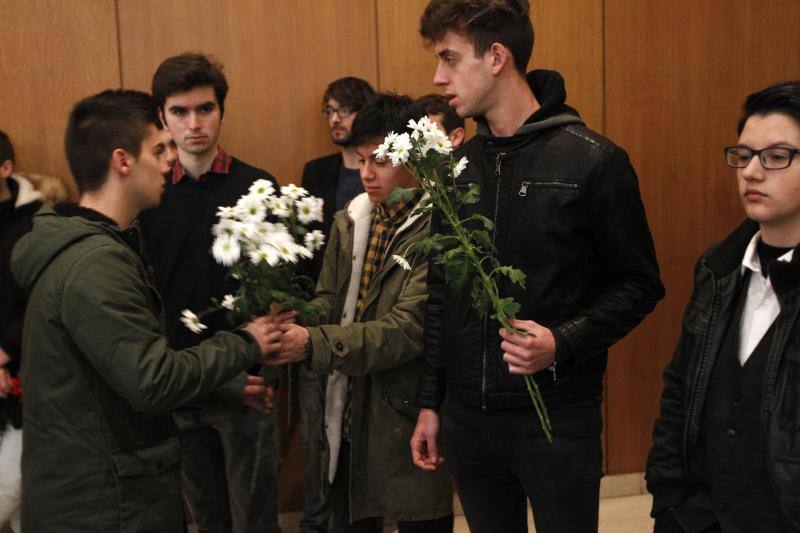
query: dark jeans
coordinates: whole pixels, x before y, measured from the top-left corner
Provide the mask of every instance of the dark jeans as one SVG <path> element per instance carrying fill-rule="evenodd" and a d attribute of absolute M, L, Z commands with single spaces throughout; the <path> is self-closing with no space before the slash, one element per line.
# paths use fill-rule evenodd
<path fill-rule="evenodd" d="M 199 533 L 280 533 L 277 509 L 277 464 L 272 417 L 248 409 L 243 411 L 177 413 L 173 416 L 180 430 L 181 446 L 182 488 L 191 508 Z M 251 477 L 255 464 L 259 425 L 262 419 L 267 422 L 258 474 L 254 492 L 250 493 Z"/>
<path fill-rule="evenodd" d="M 322 480 L 320 473 L 321 468 L 327 476 L 327 465 L 320 465 L 320 457 L 312 457 L 309 453 L 309 445 L 310 439 L 321 439 L 322 426 L 309 428 L 309 415 L 320 420 L 324 417 L 324 390 L 323 381 L 327 376 L 321 377 L 301 365 L 297 365 L 298 373 L 300 416 L 301 418 L 300 438 L 304 453 L 303 492 L 303 516 L 299 524 L 299 533 L 324 533 L 328 531 L 327 524 L 330 513 L 330 509 L 327 494 L 323 492 L 321 484 Z"/>
<path fill-rule="evenodd" d="M 534 408 L 502 411 L 483 411 L 464 406 L 448 397 L 442 408 L 442 436 L 445 458 L 452 473 L 471 533 L 510 533 L 527 532 L 527 518 L 526 499 L 530 500 L 537 533 L 596 533 L 598 528 L 599 488 L 602 471 L 602 450 L 599 436 L 553 436 L 553 443 L 548 443 L 541 431 Z M 550 410 L 551 420 L 560 415 L 557 410 Z"/>
<path fill-rule="evenodd" d="M 367 518 L 350 523 L 349 479 L 350 467 L 350 443 L 343 439 L 340 451 L 336 474 L 331 489 L 330 505 L 332 510 L 331 521 L 331 533 L 379 533 L 383 531 L 384 517 Z M 453 533 L 454 516 L 451 514 L 444 517 L 429 520 L 415 521 L 397 521 L 398 533 Z"/>

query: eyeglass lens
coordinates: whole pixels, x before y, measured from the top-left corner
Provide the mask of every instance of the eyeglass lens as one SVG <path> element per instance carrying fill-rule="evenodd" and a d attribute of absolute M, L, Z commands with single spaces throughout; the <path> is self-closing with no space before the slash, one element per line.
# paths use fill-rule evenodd
<path fill-rule="evenodd" d="M 730 166 L 736 168 L 745 168 L 749 164 L 751 159 L 754 155 L 758 155 L 765 169 L 781 169 L 789 166 L 794 155 L 793 150 L 787 148 L 777 147 L 771 147 L 756 151 L 743 147 L 732 147 L 725 150 L 726 158 L 726 163 Z"/>

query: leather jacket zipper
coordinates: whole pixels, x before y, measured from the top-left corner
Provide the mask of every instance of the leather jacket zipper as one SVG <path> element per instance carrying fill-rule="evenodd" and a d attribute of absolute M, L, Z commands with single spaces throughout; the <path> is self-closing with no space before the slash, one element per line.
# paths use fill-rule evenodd
<path fill-rule="evenodd" d="M 488 358 L 486 341 L 487 337 L 488 321 L 488 315 L 484 315 L 483 320 L 483 340 L 482 374 L 481 393 L 481 409 L 487 411 L 487 362 Z M 499 206 L 500 185 L 501 159 L 503 154 L 499 153 L 496 155 L 495 172 L 496 183 L 495 198 L 495 207 L 493 215 L 493 220 L 494 228 L 492 232 L 492 251 L 494 250 L 495 244 L 497 217 Z"/>

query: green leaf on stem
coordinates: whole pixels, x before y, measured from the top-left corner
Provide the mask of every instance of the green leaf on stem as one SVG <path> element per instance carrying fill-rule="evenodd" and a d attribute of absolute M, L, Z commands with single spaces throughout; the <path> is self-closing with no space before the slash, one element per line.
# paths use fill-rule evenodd
<path fill-rule="evenodd" d="M 524 288 L 525 286 L 526 276 L 524 272 L 519 269 L 514 268 L 509 266 L 500 266 L 495 269 L 495 271 L 501 274 L 506 276 L 511 282 Z"/>
<path fill-rule="evenodd" d="M 463 204 L 473 204 L 478 202 L 480 198 L 480 188 L 478 183 L 472 183 L 462 197 L 461 200 Z"/>
<path fill-rule="evenodd" d="M 416 188 L 405 188 L 397 187 L 389 195 L 386 200 L 386 204 L 389 205 L 397 203 L 401 201 L 406 202 L 411 200 L 418 189 Z"/>

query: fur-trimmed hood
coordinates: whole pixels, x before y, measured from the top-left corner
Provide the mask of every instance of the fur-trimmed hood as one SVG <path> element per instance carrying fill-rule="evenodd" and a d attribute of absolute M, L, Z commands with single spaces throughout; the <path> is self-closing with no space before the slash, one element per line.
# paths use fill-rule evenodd
<path fill-rule="evenodd" d="M 9 180 L 13 180 L 17 186 L 17 193 L 14 205 L 15 210 L 34 202 L 43 200 L 42 194 L 37 190 L 36 190 L 31 182 L 24 177 L 12 174 L 9 178 Z"/>

